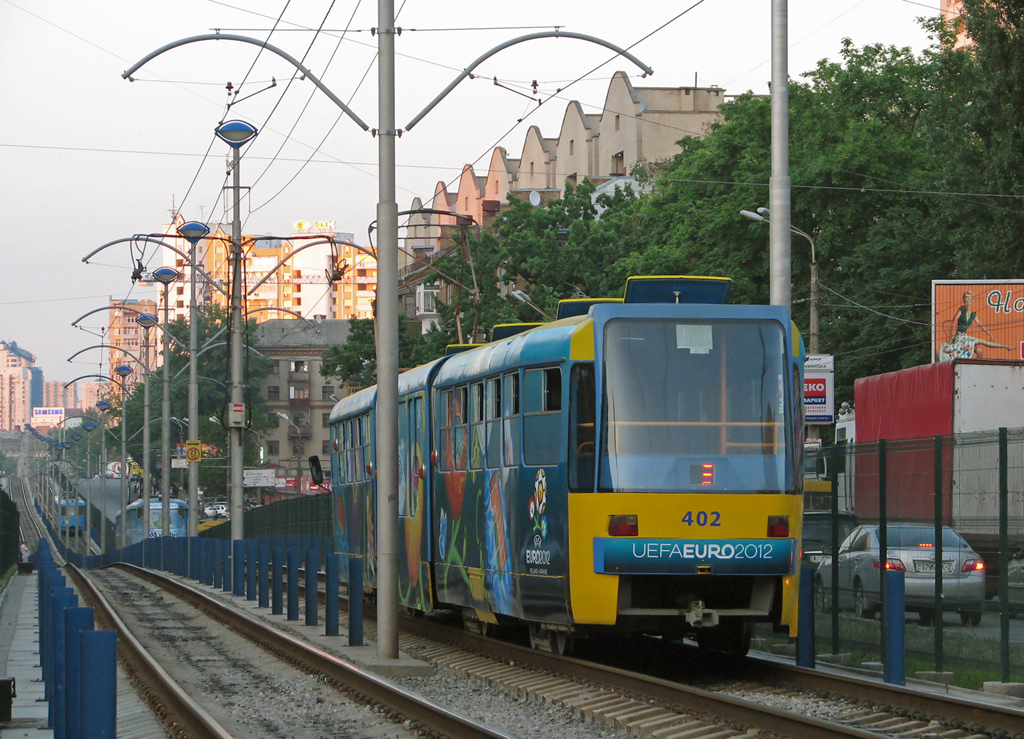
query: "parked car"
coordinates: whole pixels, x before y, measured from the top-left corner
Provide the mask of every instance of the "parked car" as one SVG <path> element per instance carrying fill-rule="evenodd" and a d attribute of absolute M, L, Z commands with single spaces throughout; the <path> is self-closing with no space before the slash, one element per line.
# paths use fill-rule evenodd
<path fill-rule="evenodd" d="M 802 559 L 804 563 L 814 567 L 831 556 L 824 551 L 833 549 L 836 542 L 843 542 L 858 524 L 858 517 L 847 511 L 838 511 L 838 536 L 835 543 L 832 539 L 832 512 L 828 510 L 805 510 L 803 516 L 801 545 Z"/>
<path fill-rule="evenodd" d="M 935 555 L 935 528 L 927 524 L 894 523 L 887 526 L 887 559 L 885 566 L 889 571 L 899 570 L 905 572 L 905 606 L 907 611 L 916 612 L 922 624 L 930 624 L 934 616 L 935 573 L 937 566 L 941 566 L 943 603 L 952 610 L 958 610 L 963 624 L 978 625 L 981 619 L 980 607 L 985 597 L 985 566 L 983 560 L 958 533 L 948 527 L 942 527 L 942 563 L 938 565 Z M 815 599 L 817 609 L 823 611 L 832 605 L 832 585 L 838 584 L 840 608 L 852 608 L 858 617 L 872 618 L 880 609 L 880 583 L 882 566 L 877 525 L 862 525 L 853 530 L 840 545 L 834 555 L 819 563 L 815 577 Z"/>
<path fill-rule="evenodd" d="M 205 507 L 205 512 L 208 517 L 226 517 L 228 512 L 227 504 L 222 503 L 215 503 Z"/>

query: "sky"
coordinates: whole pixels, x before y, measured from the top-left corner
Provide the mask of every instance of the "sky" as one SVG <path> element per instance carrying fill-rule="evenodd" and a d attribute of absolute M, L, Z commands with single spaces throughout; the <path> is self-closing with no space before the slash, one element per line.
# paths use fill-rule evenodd
<path fill-rule="evenodd" d="M 244 119 L 261 132 L 244 151 L 240 176 L 249 193 L 243 204 L 243 233 L 290 235 L 296 221 L 330 220 L 364 246 L 377 202 L 377 142 L 276 55 L 249 44 L 224 40 L 192 43 L 160 54 L 127 81 L 120 73 L 170 42 L 217 31 L 263 39 L 300 60 L 372 128 L 377 128 L 376 3 L 335 0 L 217 2 L 213 0 L 176 0 L 172 4 L 132 0 L 0 0 L 0 337 L 34 353 L 46 380 L 68 381 L 86 373 L 105 372 L 105 352 L 93 349 L 69 364 L 67 357 L 98 342 L 106 311 L 71 326 L 76 319 L 114 298 L 152 298 L 154 291 L 132 286 L 129 245 L 111 246 L 84 265 L 82 258 L 107 242 L 160 231 L 178 209 L 186 220 L 230 223 L 222 193 L 228 148 L 212 132 L 221 120 Z M 414 197 L 429 200 L 438 181 L 454 182 L 467 162 L 483 172 L 495 145 L 518 158 L 529 125 L 537 125 L 545 137 L 556 137 L 568 101 L 579 100 L 587 113 L 599 112 L 612 72 L 627 71 L 636 86 L 720 86 L 726 94 L 767 93 L 771 72 L 771 0 L 652 0 L 634 5 L 604 0 L 520 0 L 514 3 L 396 1 L 396 124 L 402 129 L 466 67 L 495 46 L 523 35 L 556 28 L 597 37 L 629 50 L 656 72 L 645 80 L 629 61 L 598 45 L 570 39 L 544 39 L 516 45 L 491 57 L 396 143 L 398 210 L 408 209 Z M 797 79 L 823 59 L 837 59 L 844 36 L 859 46 L 879 42 L 921 50 L 931 43 L 917 19 L 937 14 L 938 2 L 899 0 L 789 0 L 789 74 Z"/>

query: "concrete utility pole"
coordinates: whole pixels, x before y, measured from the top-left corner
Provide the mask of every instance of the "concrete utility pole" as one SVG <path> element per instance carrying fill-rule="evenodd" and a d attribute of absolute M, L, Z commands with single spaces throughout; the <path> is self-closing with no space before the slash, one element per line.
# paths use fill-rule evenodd
<path fill-rule="evenodd" d="M 770 226 L 770 303 L 791 310 L 791 204 L 788 162 L 789 151 L 788 140 L 788 15 L 787 0 L 772 0 L 772 73 L 771 106 L 771 153 L 772 171 L 770 181 L 769 205 L 772 215 Z"/>

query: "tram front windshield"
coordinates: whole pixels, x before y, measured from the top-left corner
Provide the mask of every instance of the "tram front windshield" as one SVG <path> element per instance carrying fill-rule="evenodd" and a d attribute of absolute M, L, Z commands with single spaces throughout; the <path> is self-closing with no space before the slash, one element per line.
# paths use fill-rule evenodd
<path fill-rule="evenodd" d="M 776 492 L 792 488 L 786 450 L 787 357 L 782 326 L 773 321 L 700 321 L 615 319 L 606 324 L 604 347 L 604 394 L 599 489 L 605 491 L 695 491 Z"/>

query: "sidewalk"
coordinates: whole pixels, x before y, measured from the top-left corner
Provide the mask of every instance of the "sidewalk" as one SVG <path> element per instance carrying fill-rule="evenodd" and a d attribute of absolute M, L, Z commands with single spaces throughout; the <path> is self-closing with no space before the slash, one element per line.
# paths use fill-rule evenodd
<path fill-rule="evenodd" d="M 13 700 L 11 722 L 0 725 L 0 739 L 10 739 L 17 737 L 49 738 L 53 736 L 52 729 L 47 729 L 48 703 L 44 698 L 44 688 L 40 664 L 37 601 L 38 576 L 35 572 L 31 575 L 14 575 L 0 598 L 0 677 L 14 677 L 16 696 Z"/>

